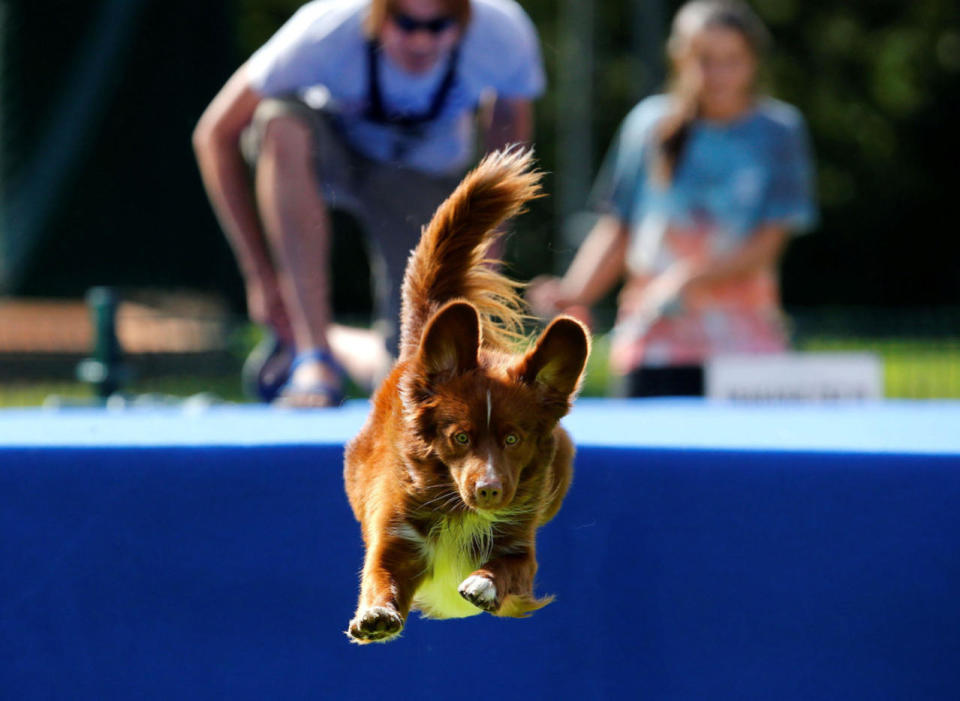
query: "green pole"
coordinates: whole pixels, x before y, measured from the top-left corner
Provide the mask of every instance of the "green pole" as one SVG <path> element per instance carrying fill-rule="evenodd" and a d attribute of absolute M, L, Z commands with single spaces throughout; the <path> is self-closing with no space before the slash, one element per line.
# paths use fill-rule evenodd
<path fill-rule="evenodd" d="M 77 369 L 78 379 L 91 385 L 98 399 L 104 401 L 121 389 L 126 377 L 126 369 L 122 360 L 122 351 L 116 333 L 117 296 L 110 287 L 94 287 L 87 292 L 86 300 L 90 311 L 94 334 L 93 356 L 81 362 Z"/>

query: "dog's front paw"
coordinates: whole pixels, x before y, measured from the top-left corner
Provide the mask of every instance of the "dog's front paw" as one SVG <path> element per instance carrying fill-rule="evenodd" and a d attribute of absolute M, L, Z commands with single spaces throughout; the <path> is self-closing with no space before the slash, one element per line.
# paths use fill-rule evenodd
<path fill-rule="evenodd" d="M 488 612 L 495 612 L 498 606 L 497 600 L 498 596 L 495 584 L 491 578 L 485 575 L 473 574 L 466 578 L 459 586 L 458 591 L 463 598 L 479 608 Z"/>
<path fill-rule="evenodd" d="M 403 619 L 393 607 L 376 606 L 359 610 L 349 625 L 348 634 L 352 641 L 361 644 L 373 642 L 386 642 L 398 636 L 404 625 Z"/>

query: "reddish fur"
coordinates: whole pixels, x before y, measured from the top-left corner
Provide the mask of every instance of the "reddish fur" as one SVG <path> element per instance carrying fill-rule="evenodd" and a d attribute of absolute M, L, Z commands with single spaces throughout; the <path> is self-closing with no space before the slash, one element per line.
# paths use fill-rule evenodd
<path fill-rule="evenodd" d="M 550 602 L 533 596 L 536 529 L 556 514 L 572 478 L 573 444 L 557 421 L 566 413 L 577 390 L 589 350 L 589 337 L 581 323 L 569 318 L 556 319 L 528 352 L 514 355 L 508 351 L 510 332 L 521 320 L 520 304 L 511 282 L 483 261 L 498 227 L 538 193 L 539 174 L 532 171 L 530 153 L 514 150 L 488 156 L 439 208 L 410 260 L 404 282 L 401 357 L 373 398 L 373 409 L 364 427 L 347 447 L 344 472 L 348 499 L 361 526 L 366 552 L 357 612 L 348 632 L 355 642 L 386 640 L 399 633 L 411 608 L 417 587 L 432 567 L 425 550 L 409 539 L 410 532 L 428 540 L 439 521 L 462 518 L 480 507 L 477 481 L 492 472 L 502 488 L 502 501 L 486 513 L 500 514 L 488 559 L 472 574 L 490 577 L 496 588 L 496 600 L 486 608 L 496 615 L 523 616 Z M 469 446 L 461 446 L 454 436 L 468 433 Z M 508 432 L 521 438 L 515 446 L 507 443 Z"/>

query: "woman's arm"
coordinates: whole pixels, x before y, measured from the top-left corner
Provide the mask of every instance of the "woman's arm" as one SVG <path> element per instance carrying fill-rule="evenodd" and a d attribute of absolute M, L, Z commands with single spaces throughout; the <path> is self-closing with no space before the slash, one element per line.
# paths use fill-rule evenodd
<path fill-rule="evenodd" d="M 786 246 L 788 239 L 788 232 L 784 226 L 775 223 L 763 224 L 740 246 L 731 252 L 717 257 L 686 261 L 688 268 L 688 285 L 713 283 L 743 276 L 758 271 L 775 267 Z"/>
<path fill-rule="evenodd" d="M 619 302 L 621 310 L 632 316 L 654 319 L 669 305 L 686 292 L 701 286 L 706 286 L 744 276 L 757 271 L 774 268 L 786 245 L 788 234 L 785 227 L 775 224 L 768 224 L 760 227 L 740 246 L 730 253 L 717 257 L 692 257 L 679 260 L 662 272 L 638 285 L 627 285 L 621 295 Z"/>
<path fill-rule="evenodd" d="M 540 278 L 531 285 L 528 295 L 531 304 L 538 313 L 547 315 L 571 306 L 580 305 L 590 306 L 603 296 L 623 276 L 628 240 L 628 231 L 624 222 L 612 215 L 605 215 L 599 219 L 582 244 L 563 278 Z"/>

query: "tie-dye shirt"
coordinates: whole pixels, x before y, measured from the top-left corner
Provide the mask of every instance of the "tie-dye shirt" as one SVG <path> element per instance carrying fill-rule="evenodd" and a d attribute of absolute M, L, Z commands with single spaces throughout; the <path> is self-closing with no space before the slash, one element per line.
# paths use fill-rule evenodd
<path fill-rule="evenodd" d="M 693 123 L 672 182 L 664 186 L 653 174 L 658 124 L 669 113 L 672 98 L 661 95 L 645 99 L 626 117 L 608 159 L 609 184 L 604 188 L 609 209 L 629 227 L 631 237 L 627 255 L 630 289 L 638 289 L 677 260 L 694 255 L 725 255 L 740 246 L 762 225 L 779 224 L 792 233 L 804 233 L 815 224 L 817 213 L 813 189 L 813 167 L 805 124 L 799 112 L 789 105 L 769 98 L 758 100 L 749 112 L 732 122 L 721 123 L 698 120 Z M 780 310 L 776 271 L 771 269 L 692 290 L 667 308 L 654 323 L 633 317 L 627 305 L 623 305 L 614 338 L 614 363 L 625 372 L 637 367 L 700 364 L 716 354 L 778 351 L 787 347 Z"/>

